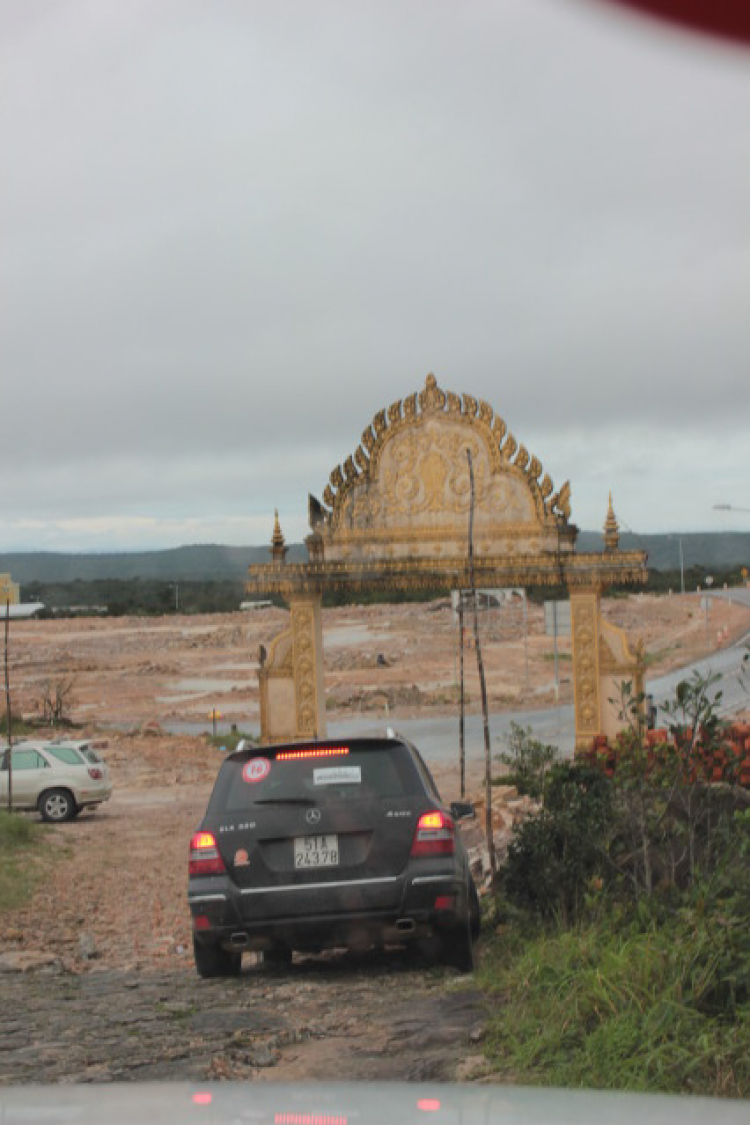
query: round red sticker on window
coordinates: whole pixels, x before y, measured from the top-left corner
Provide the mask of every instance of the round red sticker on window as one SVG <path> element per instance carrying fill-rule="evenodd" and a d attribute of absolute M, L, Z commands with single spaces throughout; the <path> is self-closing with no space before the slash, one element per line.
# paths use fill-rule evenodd
<path fill-rule="evenodd" d="M 255 758 L 248 761 L 243 768 L 243 779 L 249 783 L 258 783 L 267 777 L 270 772 L 271 764 L 269 760 L 265 758 Z"/>

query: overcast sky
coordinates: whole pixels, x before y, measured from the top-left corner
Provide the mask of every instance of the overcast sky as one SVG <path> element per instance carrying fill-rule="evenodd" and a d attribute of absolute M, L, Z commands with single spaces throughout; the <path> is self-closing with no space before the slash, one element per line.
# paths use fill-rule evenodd
<path fill-rule="evenodd" d="M 750 514 L 714 511 L 716 502 L 750 508 L 750 55 L 583 0 L 6 0 L 0 7 L 0 329 L 2 369 L 0 549 L 124 550 L 204 542 L 253 545 L 269 541 L 276 506 L 288 541 L 306 535 L 307 493 L 321 496 L 333 468 L 351 454 L 375 412 L 421 388 L 430 370 L 443 388 L 485 399 L 549 472 L 557 488 L 571 479 L 573 521 L 584 529 L 602 528 L 610 489 L 621 525 L 635 531 L 747 530 Z"/>

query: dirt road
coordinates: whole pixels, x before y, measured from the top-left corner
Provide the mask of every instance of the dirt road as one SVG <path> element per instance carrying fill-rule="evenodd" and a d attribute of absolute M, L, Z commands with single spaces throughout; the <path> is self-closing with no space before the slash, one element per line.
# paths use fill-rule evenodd
<path fill-rule="evenodd" d="M 333 956 L 301 959 L 283 973 L 250 964 L 238 981 L 199 981 L 188 965 L 135 970 L 109 969 L 101 963 L 84 974 L 67 971 L 56 964 L 22 973 L 5 971 L 0 977 L 5 1010 L 12 1013 L 0 1023 L 0 1084 L 186 1079 L 327 1080 L 476 1080 L 486 1071 L 480 1047 L 483 1013 L 480 997 L 464 980 L 446 971 L 407 966 L 393 955 Z"/>

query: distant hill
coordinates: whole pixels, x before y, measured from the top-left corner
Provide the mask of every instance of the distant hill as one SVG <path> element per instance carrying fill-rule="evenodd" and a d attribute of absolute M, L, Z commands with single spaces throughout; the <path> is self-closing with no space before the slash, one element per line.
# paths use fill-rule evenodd
<path fill-rule="evenodd" d="M 99 554 L 93 553 L 81 554 L 46 552 L 0 553 L 0 573 L 7 572 L 21 585 L 31 582 L 61 583 L 102 579 L 144 579 L 170 581 L 199 581 L 244 580 L 248 565 L 270 561 L 269 547 L 236 547 L 208 544 L 145 552 Z M 680 535 L 636 535 L 623 532 L 620 542 L 622 549 L 645 549 L 649 555 L 649 567 L 659 570 L 679 570 L 681 540 L 684 568 L 699 566 L 721 570 L 744 565 L 750 567 L 750 533 L 687 533 Z M 602 534 L 583 530 L 577 539 L 580 551 L 597 551 L 603 548 Z M 302 544 L 291 544 L 287 560 L 291 562 L 306 560 L 306 550 Z"/>
<path fill-rule="evenodd" d="M 705 568 L 709 573 L 712 568 L 722 570 L 742 566 L 750 567 L 750 532 L 688 533 L 665 535 L 644 535 L 622 532 L 620 538 L 620 548 L 624 550 L 643 549 L 648 553 L 648 567 L 658 570 L 680 570 L 680 542 L 682 546 L 682 560 L 685 569 L 696 566 Z M 603 534 L 582 530 L 577 541 L 577 548 L 582 551 L 598 551 L 603 549 Z"/>
<path fill-rule="evenodd" d="M 208 544 L 153 551 L 97 554 L 44 552 L 0 553 L 0 573 L 10 573 L 14 581 L 23 585 L 30 582 L 63 583 L 79 580 L 88 581 L 103 579 L 133 579 L 177 581 L 245 580 L 248 565 L 270 561 L 269 547 L 236 547 Z M 288 561 L 303 561 L 307 556 L 304 545 L 290 545 Z"/>

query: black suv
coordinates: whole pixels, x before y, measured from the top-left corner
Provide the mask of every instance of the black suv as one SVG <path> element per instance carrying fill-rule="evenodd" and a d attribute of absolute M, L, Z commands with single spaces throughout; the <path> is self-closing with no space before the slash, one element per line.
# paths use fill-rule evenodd
<path fill-rule="evenodd" d="M 195 962 L 200 977 L 238 975 L 243 950 L 261 951 L 264 961 L 289 962 L 293 950 L 314 952 L 333 947 L 365 948 L 373 944 L 416 944 L 464 972 L 473 969 L 473 941 L 479 932 L 479 904 L 465 849 L 455 827 L 456 819 L 474 814 L 470 805 L 445 806 L 417 749 L 401 738 L 391 736 L 246 748 L 243 743 L 221 765 L 205 817 L 190 843 L 188 898 L 192 915 Z"/>

